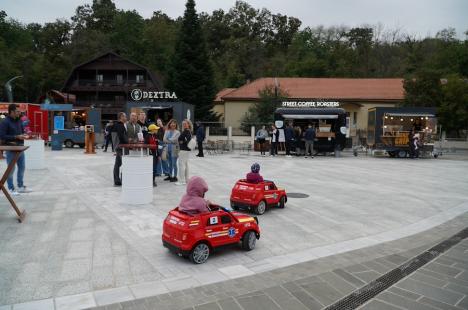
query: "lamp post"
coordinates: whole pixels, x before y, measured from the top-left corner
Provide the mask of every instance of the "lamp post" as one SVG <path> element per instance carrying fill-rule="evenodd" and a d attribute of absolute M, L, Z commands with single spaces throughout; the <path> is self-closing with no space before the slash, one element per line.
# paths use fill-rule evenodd
<path fill-rule="evenodd" d="M 22 78 L 22 76 L 16 76 L 9 80 L 5 83 L 4 87 L 8 102 L 12 103 L 13 101 L 13 93 L 12 88 L 13 90 L 12 83 L 13 81 L 19 78 Z"/>

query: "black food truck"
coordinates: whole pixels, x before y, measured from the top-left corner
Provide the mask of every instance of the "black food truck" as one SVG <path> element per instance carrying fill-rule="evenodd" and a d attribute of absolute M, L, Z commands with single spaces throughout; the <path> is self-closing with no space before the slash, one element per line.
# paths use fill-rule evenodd
<path fill-rule="evenodd" d="M 421 148 L 420 152 L 421 156 L 433 155 L 437 157 L 434 153 L 434 140 L 437 136 L 437 125 L 436 108 L 430 107 L 376 107 L 368 110 L 367 144 L 369 148 L 374 149 L 385 150 L 390 157 L 396 157 L 403 158 L 410 155 L 410 138 L 411 131 L 414 130 L 414 135 L 418 135 Z"/>
<path fill-rule="evenodd" d="M 147 121 L 150 123 L 156 122 L 159 117 L 166 125 L 170 119 L 176 119 L 179 124 L 185 119 L 190 119 L 193 123 L 194 119 L 194 106 L 190 104 L 180 101 L 175 101 L 173 102 L 169 101 L 165 102 L 159 101 L 150 102 L 140 101 L 129 101 L 126 105 L 126 110 L 128 114 L 133 112 L 138 113 L 142 111 L 147 114 Z"/>
<path fill-rule="evenodd" d="M 314 149 L 319 153 L 335 152 L 335 150 L 343 150 L 346 144 L 347 122 L 347 116 L 345 110 L 341 108 L 278 108 L 275 112 L 274 117 L 276 126 L 280 129 L 286 127 L 288 123 L 292 123 L 294 127 L 299 126 L 304 134 L 309 124 L 313 125 L 316 131 L 316 138 L 314 144 Z"/>

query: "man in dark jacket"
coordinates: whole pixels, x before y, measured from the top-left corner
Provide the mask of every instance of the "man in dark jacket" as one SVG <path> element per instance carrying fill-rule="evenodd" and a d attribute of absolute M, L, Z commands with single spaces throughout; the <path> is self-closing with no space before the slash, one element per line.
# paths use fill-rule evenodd
<path fill-rule="evenodd" d="M 285 128 L 284 133 L 285 133 L 286 155 L 287 157 L 291 157 L 291 155 L 290 153 L 292 148 L 294 144 L 294 129 L 293 131 L 292 123 L 288 123 L 288 126 Z"/>
<path fill-rule="evenodd" d="M 24 129 L 21 121 L 19 117 L 20 113 L 17 109 L 16 104 L 10 104 L 8 107 L 8 115 L 0 125 L 0 141 L 3 141 L 3 145 L 16 146 L 20 146 L 24 145 L 24 140 L 28 137 L 24 133 Z M 31 192 L 24 186 L 23 181 L 25 169 L 25 155 L 23 151 L 17 161 L 18 172 L 17 173 L 17 190 L 14 186 L 13 180 L 14 168 L 7 180 L 8 188 L 12 195 L 18 195 L 21 193 Z M 16 153 L 7 150 L 6 154 L 7 166 L 11 163 Z"/>
<path fill-rule="evenodd" d="M 112 148 L 112 152 L 114 152 L 114 145 L 112 139 L 113 123 L 112 119 L 111 121 L 109 121 L 105 128 L 105 140 L 104 151 L 102 152 L 107 152 L 108 146 L 110 142 Z"/>
<path fill-rule="evenodd" d="M 139 126 L 140 124 L 141 132 L 143 133 L 143 137 L 144 141 L 147 141 L 149 133 L 148 127 L 149 125 L 148 121 L 147 123 L 146 113 L 142 111 L 143 112 L 140 112 L 138 116 L 138 120 L 137 122 Z"/>
<path fill-rule="evenodd" d="M 307 129 L 304 135 L 305 143 L 305 158 L 306 158 L 310 151 L 311 158 L 313 158 L 314 150 L 314 142 L 316 135 L 315 130 L 312 125 L 313 124 L 309 124 Z"/>
<path fill-rule="evenodd" d="M 123 111 L 118 114 L 118 122 L 114 124 L 114 130 L 117 139 L 115 147 L 116 155 L 115 163 L 113 172 L 114 178 L 114 186 L 121 186 L 122 182 L 120 178 L 120 168 L 122 164 L 122 155 L 123 149 L 119 146 L 122 144 L 128 144 L 127 130 L 125 126 L 127 120 L 126 115 Z"/>
<path fill-rule="evenodd" d="M 198 127 L 196 131 L 196 138 L 198 146 L 198 154 L 195 156 L 200 157 L 204 157 L 203 148 L 203 142 L 205 139 L 205 131 L 203 125 L 199 122 L 196 123 Z"/>

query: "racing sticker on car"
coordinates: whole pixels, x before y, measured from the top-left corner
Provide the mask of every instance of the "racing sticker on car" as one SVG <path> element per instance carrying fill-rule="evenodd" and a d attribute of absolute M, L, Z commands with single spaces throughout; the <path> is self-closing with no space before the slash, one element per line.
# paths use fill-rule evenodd
<path fill-rule="evenodd" d="M 214 217 L 210 217 L 210 225 L 213 225 L 218 224 L 218 217 L 216 216 Z"/>
<path fill-rule="evenodd" d="M 265 185 L 264 190 L 269 190 L 269 186 L 267 185 Z"/>

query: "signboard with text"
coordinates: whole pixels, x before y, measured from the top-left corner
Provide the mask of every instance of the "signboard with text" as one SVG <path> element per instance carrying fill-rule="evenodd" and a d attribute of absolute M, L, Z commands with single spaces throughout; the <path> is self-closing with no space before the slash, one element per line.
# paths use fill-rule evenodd
<path fill-rule="evenodd" d="M 336 108 L 340 107 L 340 103 L 336 101 L 283 101 L 282 103 L 282 107 L 289 108 L 289 107 L 294 108 Z"/>

